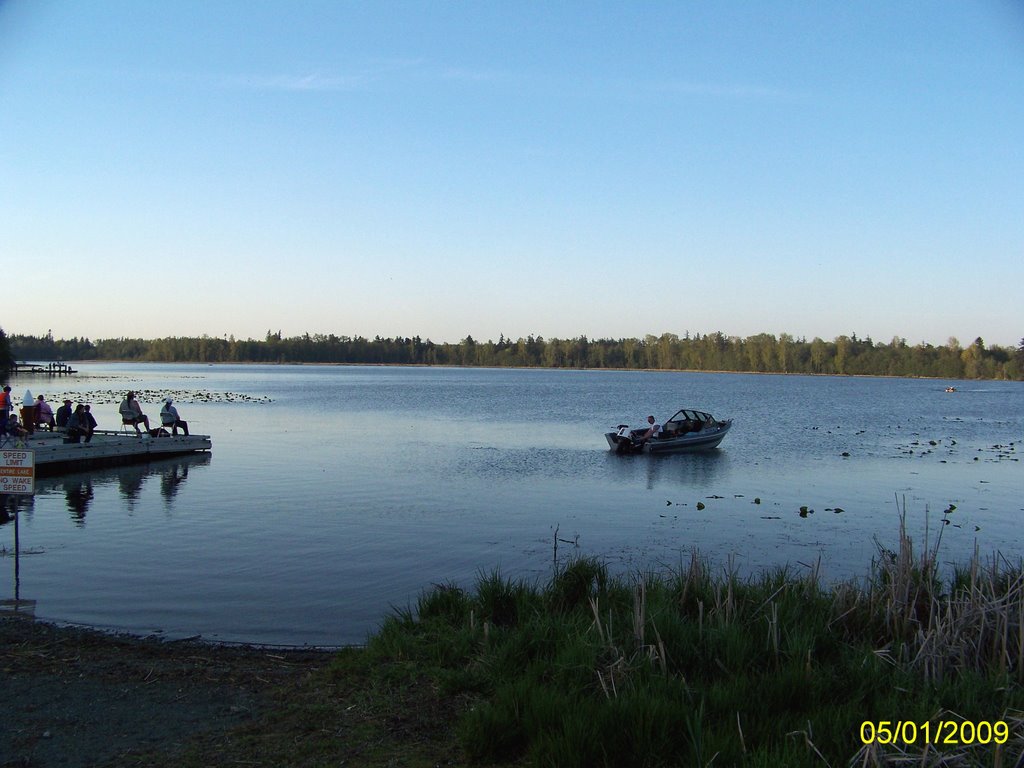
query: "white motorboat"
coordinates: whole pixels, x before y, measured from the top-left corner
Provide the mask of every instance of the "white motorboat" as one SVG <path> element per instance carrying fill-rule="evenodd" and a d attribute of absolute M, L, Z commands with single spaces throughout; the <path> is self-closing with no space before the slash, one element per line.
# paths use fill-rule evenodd
<path fill-rule="evenodd" d="M 644 441 L 643 437 L 648 430 L 647 427 L 632 429 L 627 425 L 620 425 L 613 431 L 605 433 L 609 447 L 619 453 L 633 453 L 648 452 L 653 453 L 710 450 L 718 447 L 732 426 L 732 419 L 718 420 L 708 413 L 699 410 L 683 408 L 662 425 L 660 432 L 650 439 Z"/>

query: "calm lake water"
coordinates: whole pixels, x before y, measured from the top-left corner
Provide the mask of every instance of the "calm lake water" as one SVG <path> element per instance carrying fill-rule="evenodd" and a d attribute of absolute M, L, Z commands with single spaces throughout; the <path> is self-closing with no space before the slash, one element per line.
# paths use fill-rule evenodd
<path fill-rule="evenodd" d="M 617 571 L 672 570 L 696 548 L 716 565 L 732 562 L 744 575 L 787 563 L 799 571 L 820 560 L 825 578 L 864 577 L 879 544 L 894 544 L 904 503 L 909 531 L 919 543 L 942 527 L 942 555 L 950 562 L 997 551 L 1014 560 L 1024 556 L 1024 469 L 1024 385 L 1012 383 L 686 373 L 354 367 L 148 365 L 80 365 L 80 375 L 66 380 L 24 376 L 12 382 L 16 395 L 28 388 L 58 404 L 65 394 L 90 401 L 102 427 L 115 427 L 117 404 L 128 388 L 140 391 L 145 411 L 155 418 L 161 397 L 170 392 L 193 432 L 213 435 L 212 455 L 38 480 L 35 498 L 20 499 L 20 598 L 37 600 L 37 617 L 146 634 L 274 644 L 336 645 L 363 642 L 393 606 L 408 606 L 431 583 L 471 583 L 478 574 L 498 568 L 507 576 L 541 580 L 551 574 L 557 530 L 559 560 L 574 555 L 598 555 Z M 718 451 L 705 454 L 622 457 L 608 451 L 602 433 L 620 422 L 639 426 L 649 412 L 664 420 L 682 406 L 701 408 L 736 423 Z M 14 597 L 13 524 L 0 525 L 0 599 Z M 946 527 L 939 524 L 949 504 L 957 505 Z"/>

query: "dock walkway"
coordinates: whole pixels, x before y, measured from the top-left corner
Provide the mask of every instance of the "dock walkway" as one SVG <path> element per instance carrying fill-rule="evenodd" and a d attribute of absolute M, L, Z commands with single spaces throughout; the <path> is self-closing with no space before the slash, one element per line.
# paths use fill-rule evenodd
<path fill-rule="evenodd" d="M 37 431 L 24 438 L 0 437 L 0 450 L 31 449 L 35 454 L 35 466 L 37 475 L 51 475 L 69 471 L 137 462 L 178 455 L 212 450 L 212 441 L 209 435 L 185 435 L 153 437 L 109 430 L 96 430 L 90 442 L 65 442 L 66 434 L 60 431 Z"/>

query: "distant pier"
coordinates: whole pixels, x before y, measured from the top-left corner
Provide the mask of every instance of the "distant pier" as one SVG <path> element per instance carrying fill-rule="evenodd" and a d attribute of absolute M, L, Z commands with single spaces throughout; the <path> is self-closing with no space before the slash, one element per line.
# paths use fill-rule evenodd
<path fill-rule="evenodd" d="M 23 361 L 19 361 L 14 363 L 11 369 L 11 374 L 37 374 L 55 376 L 76 374 L 77 371 L 71 368 L 69 364 L 62 362 L 52 362 L 44 364 L 40 363 L 28 363 Z"/>

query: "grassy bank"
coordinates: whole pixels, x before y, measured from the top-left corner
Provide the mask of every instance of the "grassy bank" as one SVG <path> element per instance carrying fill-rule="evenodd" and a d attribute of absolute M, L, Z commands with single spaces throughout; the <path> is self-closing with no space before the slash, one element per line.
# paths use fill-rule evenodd
<path fill-rule="evenodd" d="M 434 586 L 414 606 L 391 615 L 365 648 L 342 651 L 318 679 L 316 708 L 286 695 L 276 723 L 253 728 L 242 758 L 262 757 L 262 764 L 321 765 L 342 754 L 351 765 L 710 766 L 836 766 L 841 765 L 1014 766 L 1024 747 L 1024 577 L 1020 565 L 978 557 L 940 577 L 936 545 L 918 553 L 902 528 L 896 549 L 882 549 L 865 581 L 823 585 L 815 572 L 796 574 L 783 568 L 751 580 L 714 570 L 696 554 L 674 573 L 613 578 L 601 562 L 586 558 L 564 564 L 546 584 L 530 584 L 493 573 L 482 575 L 471 590 L 452 584 Z M 270 753 L 267 730 L 292 734 L 289 747 Z"/>
<path fill-rule="evenodd" d="M 587 559 L 567 564 L 544 586 L 533 586 L 493 574 L 481 577 L 472 592 L 447 584 L 422 595 L 416 608 L 391 617 L 362 653 L 381 673 L 396 680 L 426 676 L 450 699 L 466 701 L 455 727 L 460 746 L 471 760 L 486 763 L 518 759 L 530 765 L 574 766 L 683 765 L 805 766 L 843 765 L 855 758 L 868 765 L 913 754 L 921 765 L 1013 765 L 1022 748 L 1020 712 L 1024 707 L 1024 582 L 1020 568 L 996 558 L 985 564 L 978 557 L 941 580 L 934 550 L 915 554 L 910 538 L 902 531 L 897 550 L 881 550 L 868 581 L 825 587 L 813 573 L 798 576 L 784 569 L 747 581 L 729 572 L 716 576 L 698 555 L 672 575 L 611 578 L 601 563 Z M 879 745 L 899 721 L 903 723 L 894 744 Z"/>
<path fill-rule="evenodd" d="M 267 660 L 292 667 L 287 680 L 269 685 L 245 711 L 246 721 L 115 761 L 116 765 L 409 766 L 466 765 L 566 766 L 843 766 L 848 765 L 1015 766 L 1024 744 L 1024 572 L 1001 557 L 979 558 L 940 574 L 936 545 L 918 552 L 903 530 L 895 550 L 881 549 L 869 575 L 861 581 L 827 586 L 814 572 L 777 570 L 753 579 L 714 569 L 696 553 L 673 573 L 612 576 L 601 562 L 589 558 L 567 562 L 542 585 L 483 573 L 471 589 L 452 584 L 433 586 L 413 606 L 393 613 L 364 647 L 324 655 L 307 668 L 263 652 L 248 678 L 256 688 L 268 682 Z M 6 664 L 11 670 L 40 655 L 26 645 Z M 147 686 L 153 681 L 151 645 L 139 665 Z M 211 651 L 186 650 L 183 659 L 215 659 Z M 124 668 L 125 646 L 117 648 L 118 669 Z M 60 658 L 84 655 L 61 650 Z"/>

